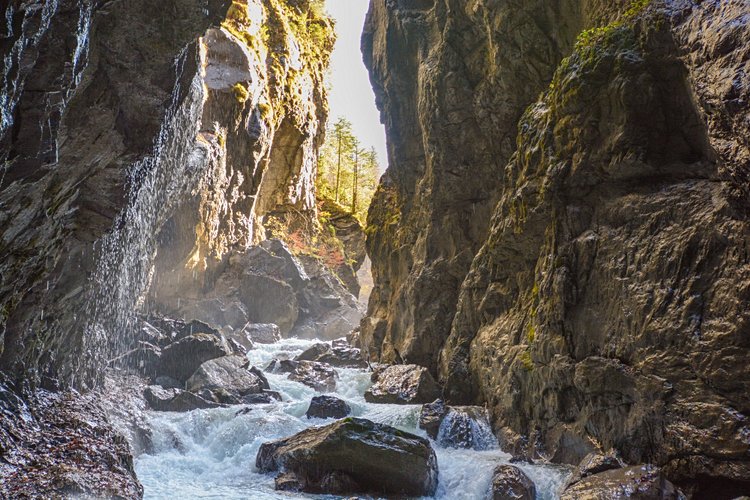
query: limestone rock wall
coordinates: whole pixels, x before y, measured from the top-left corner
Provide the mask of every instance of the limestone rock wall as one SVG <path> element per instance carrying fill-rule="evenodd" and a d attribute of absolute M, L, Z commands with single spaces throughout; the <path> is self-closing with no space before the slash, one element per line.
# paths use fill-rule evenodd
<path fill-rule="evenodd" d="M 651 461 L 665 466 L 670 476 L 696 495 L 722 483 L 731 494 L 747 487 L 750 445 L 747 441 L 750 341 L 746 310 L 748 303 L 748 115 L 750 25 L 745 2 L 638 1 L 634 2 L 522 2 L 373 0 L 362 44 L 389 140 L 389 167 L 369 215 L 367 244 L 376 280 L 361 338 L 373 359 L 421 363 L 437 372 L 450 402 L 487 404 L 504 447 L 520 453 L 572 464 L 593 448 L 616 448 L 631 462 Z"/>

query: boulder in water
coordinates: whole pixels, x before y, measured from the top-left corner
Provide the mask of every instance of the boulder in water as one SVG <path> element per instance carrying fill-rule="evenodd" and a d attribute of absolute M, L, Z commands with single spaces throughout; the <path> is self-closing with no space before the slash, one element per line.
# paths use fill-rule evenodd
<path fill-rule="evenodd" d="M 683 494 L 664 476 L 658 467 L 651 465 L 638 465 L 610 470 L 591 475 L 567 486 L 562 495 L 560 500 L 599 499 L 622 498 L 637 498 L 641 500 L 676 500 L 685 498 Z"/>
<path fill-rule="evenodd" d="M 380 495 L 430 496 L 435 493 L 438 481 L 438 466 L 436 456 L 428 440 L 383 424 L 377 424 L 365 419 L 350 417 L 322 427 L 309 428 L 293 436 L 261 445 L 256 460 L 256 466 L 260 472 L 281 471 L 283 483 L 276 486 L 292 486 L 297 490 L 314 493 L 348 494 L 353 493 L 370 493 Z"/>
<path fill-rule="evenodd" d="M 431 403 L 424 404 L 421 410 L 419 420 L 419 428 L 425 430 L 430 438 L 437 439 L 440 427 L 445 417 L 449 410 L 442 399 L 438 399 Z"/>
<path fill-rule="evenodd" d="M 278 360 L 273 360 L 267 370 L 280 373 L 289 373 L 288 378 L 301 383 L 321 392 L 331 392 L 335 390 L 338 376 L 337 372 L 329 365 L 322 363 L 310 361 Z"/>
<path fill-rule="evenodd" d="M 220 337 L 205 333 L 199 333 L 184 338 L 167 346 L 162 351 L 158 374 L 168 376 L 181 382 L 186 381 L 204 362 L 230 354 L 225 344 Z"/>
<path fill-rule="evenodd" d="M 518 468 L 512 465 L 500 465 L 494 469 L 489 497 L 490 500 L 534 500 L 536 497 L 536 489 L 534 484 L 525 473 Z"/>
<path fill-rule="evenodd" d="M 367 367 L 367 363 L 362 359 L 360 349 L 351 347 L 345 339 L 339 339 L 334 341 L 330 344 L 326 343 L 317 343 L 312 346 L 296 357 L 295 360 L 315 361 L 329 364 L 336 367 L 349 367 L 362 368 Z"/>
<path fill-rule="evenodd" d="M 267 404 L 282 400 L 280 393 L 276 391 L 264 390 L 263 392 L 254 394 L 248 394 L 240 398 L 239 402 L 243 404 Z"/>
<path fill-rule="evenodd" d="M 416 365 L 390 365 L 373 373 L 374 385 L 364 393 L 366 401 L 373 403 L 409 404 L 429 403 L 436 400 L 441 394 L 440 388 L 426 368 Z"/>
<path fill-rule="evenodd" d="M 351 412 L 351 407 L 344 401 L 335 397 L 323 395 L 324 396 L 316 396 L 312 398 L 310 405 L 306 413 L 306 418 L 333 418 L 337 419 L 347 417 Z"/>
<path fill-rule="evenodd" d="M 241 331 L 233 335 L 240 343 L 246 342 L 264 344 L 272 344 L 281 340 L 281 330 L 275 323 L 247 323 Z"/>
<path fill-rule="evenodd" d="M 208 400 L 196 394 L 179 389 L 165 389 L 159 386 L 149 386 L 144 391 L 144 396 L 150 407 L 157 411 L 180 412 L 190 411 L 196 409 L 214 408 L 225 406 L 223 404 Z"/>
<path fill-rule="evenodd" d="M 220 389 L 232 395 L 241 396 L 260 393 L 265 389 L 269 389 L 267 380 L 248 369 L 248 361 L 244 356 L 232 355 L 217 358 L 204 362 L 186 382 L 186 386 L 189 391 L 196 392 L 203 390 L 215 391 Z"/>

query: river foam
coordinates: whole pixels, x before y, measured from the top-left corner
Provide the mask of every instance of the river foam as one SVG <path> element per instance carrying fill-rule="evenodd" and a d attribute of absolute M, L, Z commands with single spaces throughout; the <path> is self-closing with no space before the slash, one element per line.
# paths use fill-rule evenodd
<path fill-rule="evenodd" d="M 284 401 L 278 403 L 248 406 L 250 412 L 237 414 L 244 406 L 177 413 L 147 412 L 147 420 L 153 434 L 153 452 L 137 456 L 135 463 L 138 476 L 144 486 L 146 499 L 240 499 L 341 498 L 333 496 L 274 491 L 273 475 L 256 473 L 255 458 L 261 444 L 266 441 L 289 436 L 311 426 L 327 424 L 332 420 L 308 419 L 304 416 L 311 398 L 317 394 L 313 389 L 287 379 L 285 374 L 269 374 L 267 376 L 272 389 L 281 392 Z M 483 499 L 487 493 L 493 469 L 497 464 L 508 463 L 510 456 L 496 448 L 481 451 L 443 448 L 433 442 L 439 465 L 439 485 L 436 499 Z M 426 437 L 425 433 L 417 427 L 421 405 L 384 405 L 367 403 L 362 396 L 371 383 L 369 373 L 356 369 L 337 369 L 340 375 L 335 396 L 348 401 L 354 415 L 390 425 Z M 554 466 L 520 464 L 520 468 L 536 483 L 538 499 L 553 500 L 568 474 L 566 469 Z M 263 368 L 275 357 L 293 357 L 312 345 L 312 341 L 289 339 L 272 345 L 261 345 L 247 354 L 251 364 Z"/>

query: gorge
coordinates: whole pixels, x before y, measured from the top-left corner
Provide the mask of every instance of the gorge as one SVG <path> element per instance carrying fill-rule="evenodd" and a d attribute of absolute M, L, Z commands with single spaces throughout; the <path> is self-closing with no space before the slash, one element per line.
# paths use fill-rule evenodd
<path fill-rule="evenodd" d="M 0 162 L 0 498 L 278 498 L 362 494 L 446 498 L 737 498 L 750 494 L 750 10 L 746 0 L 371 0 L 360 44 L 387 136 L 388 162 L 364 223 L 316 190 L 316 175 L 328 117 L 326 73 L 337 32 L 321 0 L 12 0 L 3 7 Z M 360 300 L 357 277 L 371 260 L 374 289 Z"/>

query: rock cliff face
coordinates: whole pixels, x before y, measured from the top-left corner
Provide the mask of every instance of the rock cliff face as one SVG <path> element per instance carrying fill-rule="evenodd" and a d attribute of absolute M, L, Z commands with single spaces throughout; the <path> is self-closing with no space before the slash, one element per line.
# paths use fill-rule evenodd
<path fill-rule="evenodd" d="M 367 232 L 375 285 L 360 338 L 373 359 L 423 364 L 438 374 L 450 403 L 487 403 L 503 446 L 519 453 L 573 464 L 593 448 L 617 448 L 629 462 L 655 462 L 688 491 L 730 495 L 749 490 L 750 341 L 747 177 L 750 172 L 750 146 L 748 142 L 750 20 L 743 1 L 527 2 L 373 0 L 362 44 L 388 134 L 390 165 L 370 212 Z"/>
<path fill-rule="evenodd" d="M 106 361 L 132 328 L 134 311 L 145 303 L 147 292 L 164 305 L 176 301 L 177 293 L 190 297 L 210 287 L 228 264 L 230 252 L 241 253 L 264 238 L 263 216 L 271 211 L 290 210 L 315 216 L 314 178 L 317 150 L 327 112 L 323 75 L 333 41 L 330 21 L 309 1 L 253 0 L 171 0 L 165 3 L 62 1 L 11 3 L 6 8 L 2 49 L 4 57 L 0 189 L 0 272 L 0 369 L 23 378 L 54 378 L 79 386 L 91 386 Z"/>
<path fill-rule="evenodd" d="M 210 25 L 219 23 L 226 15 L 229 1 L 171 0 L 156 4 L 148 1 L 110 2 L 56 0 L 6 3 L 3 14 L 3 55 L 0 199 L 0 272 L 1 370 L 21 374 L 27 370 L 85 385 L 92 377 L 91 362 L 103 345 L 96 318 L 121 317 L 126 307 L 98 308 L 96 304 L 116 299 L 132 306 L 144 287 L 148 256 L 137 252 L 148 249 L 146 232 L 155 228 L 179 186 L 207 149 L 181 148 L 182 154 L 174 155 L 183 135 L 190 136 L 197 102 L 202 101 L 202 86 L 193 79 L 200 70 L 195 41 Z M 119 280 L 132 280 L 132 287 L 107 279 L 107 290 L 87 285 L 93 276 L 112 278 L 114 268 L 128 268 L 128 277 L 118 272 Z M 130 246 L 134 254 L 126 258 L 123 251 Z"/>

